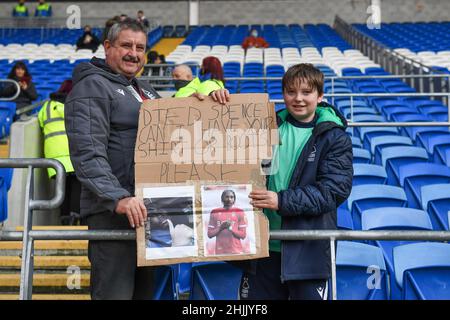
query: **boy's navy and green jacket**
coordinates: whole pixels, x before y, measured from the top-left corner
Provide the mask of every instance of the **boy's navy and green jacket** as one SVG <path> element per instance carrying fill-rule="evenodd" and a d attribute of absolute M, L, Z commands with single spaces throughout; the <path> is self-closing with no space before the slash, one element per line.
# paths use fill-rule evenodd
<path fill-rule="evenodd" d="M 278 192 L 278 213 L 281 217 L 281 230 L 330 230 L 337 228 L 337 209 L 347 198 L 351 191 L 353 174 L 352 157 L 352 145 L 351 140 L 345 131 L 347 123 L 344 117 L 332 106 L 326 103 L 320 103 L 317 108 L 315 117 L 313 121 L 314 127 L 311 136 L 304 146 L 293 170 L 288 188 Z M 331 273 L 330 243 L 327 239 L 310 241 L 281 241 L 281 281 L 291 280 L 324 279 L 329 278 Z M 279 128 L 286 120 L 295 126 L 299 124 L 285 109 L 277 113 L 277 119 Z M 253 260 L 245 269 L 250 272 L 255 271 L 258 260 Z"/>

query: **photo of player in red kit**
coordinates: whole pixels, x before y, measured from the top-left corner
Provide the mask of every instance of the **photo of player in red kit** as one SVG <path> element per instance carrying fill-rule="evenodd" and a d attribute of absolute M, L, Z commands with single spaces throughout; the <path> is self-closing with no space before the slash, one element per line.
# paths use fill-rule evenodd
<path fill-rule="evenodd" d="M 223 208 L 216 208 L 211 211 L 208 229 L 208 237 L 211 238 L 216 237 L 215 254 L 243 254 L 243 249 L 241 240 L 246 238 L 247 221 L 244 210 L 234 206 L 236 200 L 236 196 L 234 190 L 224 190 L 221 196 L 221 200 L 223 204 Z"/>

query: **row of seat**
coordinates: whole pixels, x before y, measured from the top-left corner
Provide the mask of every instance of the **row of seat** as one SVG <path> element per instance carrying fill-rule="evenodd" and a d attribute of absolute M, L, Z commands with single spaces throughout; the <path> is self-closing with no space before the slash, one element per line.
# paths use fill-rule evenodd
<path fill-rule="evenodd" d="M 365 24 L 354 24 L 354 27 L 361 32 L 371 37 L 379 42 L 403 55 L 413 59 L 433 68 L 450 74 L 450 22 L 433 22 L 425 23 L 421 22 L 419 23 L 382 23 L 380 29 L 369 29 Z"/>
<path fill-rule="evenodd" d="M 444 243 L 420 242 L 397 245 L 392 251 L 392 274 L 388 272 L 382 248 L 370 244 L 346 241 L 337 241 L 336 260 L 336 295 L 338 300 L 373 300 L 400 299 L 409 300 L 442 299 L 450 299 L 450 290 L 447 285 L 450 278 L 450 244 Z M 237 300 L 242 274 L 241 270 L 225 262 L 202 262 L 200 263 L 187 263 L 161 267 L 157 269 L 155 277 L 156 283 L 154 299 L 171 300 L 179 299 L 181 293 L 189 293 L 189 300 Z"/>

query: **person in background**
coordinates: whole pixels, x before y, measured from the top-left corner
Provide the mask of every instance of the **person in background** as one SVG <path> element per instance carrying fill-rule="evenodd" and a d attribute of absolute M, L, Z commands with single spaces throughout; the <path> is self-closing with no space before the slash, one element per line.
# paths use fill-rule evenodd
<path fill-rule="evenodd" d="M 121 14 L 119 18 L 120 22 L 122 22 L 128 19 L 128 16 L 125 14 Z"/>
<path fill-rule="evenodd" d="M 85 49 L 89 49 L 93 51 L 91 52 L 96 52 L 100 44 L 100 41 L 95 34 L 93 34 L 90 26 L 86 25 L 84 28 L 84 32 L 82 36 L 77 40 L 76 46 L 76 50 Z"/>
<path fill-rule="evenodd" d="M 28 17 L 29 15 L 27 6 L 25 4 L 25 0 L 20 0 L 17 5 L 13 8 L 12 12 L 12 16 L 15 17 Z"/>
<path fill-rule="evenodd" d="M 242 48 L 246 49 L 251 48 L 267 48 L 269 47 L 269 43 L 267 43 L 263 37 L 259 37 L 258 35 L 258 31 L 254 29 L 252 29 L 249 36 L 245 38 L 242 44 Z"/>
<path fill-rule="evenodd" d="M 183 97 L 208 95 L 215 90 L 224 89 L 224 82 L 223 71 L 220 60 L 217 58 L 212 56 L 208 56 L 203 59 L 200 72 L 200 75 L 185 86 L 179 89 L 175 95 L 175 97 Z"/>
<path fill-rule="evenodd" d="M 144 14 L 143 10 L 139 10 L 137 13 L 137 21 L 143 25 L 144 27 L 148 29 L 149 27 L 149 23 L 148 19 L 144 16 Z"/>
<path fill-rule="evenodd" d="M 79 223 L 81 185 L 76 176 L 74 170 L 70 157 L 68 139 L 65 129 L 64 116 L 64 104 L 67 96 L 70 92 L 72 88 L 72 80 L 65 80 L 61 85 L 57 92 L 50 94 L 50 100 L 44 103 L 38 114 L 38 120 L 44 136 L 44 154 L 45 158 L 56 159 L 62 163 L 66 172 L 65 197 L 61 207 L 61 225 L 75 225 Z M 52 168 L 48 168 L 48 173 L 50 180 L 56 176 L 56 171 Z"/>
<path fill-rule="evenodd" d="M 176 92 L 177 91 L 186 86 L 193 80 L 193 76 L 191 68 L 187 65 L 183 64 L 179 65 L 178 65 L 173 69 L 172 74 L 173 81 L 175 88 Z"/>
<path fill-rule="evenodd" d="M 20 109 L 26 106 L 31 105 L 33 101 L 37 99 L 38 97 L 34 83 L 25 63 L 19 60 L 13 67 L 8 75 L 8 79 L 17 81 L 20 87 L 20 92 L 18 97 L 13 101 L 16 102 L 16 109 Z M 0 91 L 0 96 L 5 97 L 13 97 L 16 93 L 17 89 L 15 85 L 11 84 L 6 86 Z"/>
<path fill-rule="evenodd" d="M 39 3 L 35 10 L 35 12 L 34 16 L 37 17 L 51 17 L 52 15 L 52 8 L 50 4 L 46 3 L 46 1 L 44 0 L 39 0 Z"/>

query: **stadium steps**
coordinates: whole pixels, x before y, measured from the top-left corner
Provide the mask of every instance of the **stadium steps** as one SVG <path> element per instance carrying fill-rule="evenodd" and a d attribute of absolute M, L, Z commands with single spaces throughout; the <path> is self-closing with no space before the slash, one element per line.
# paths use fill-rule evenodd
<path fill-rule="evenodd" d="M 154 46 L 150 49 L 158 52 L 158 54 L 163 54 L 167 57 L 171 52 L 175 50 L 177 46 L 181 44 L 185 39 L 186 38 L 163 38 Z"/>
<path fill-rule="evenodd" d="M 5 139 L 7 140 L 0 141 L 0 158 L 9 158 L 9 138 Z"/>
<path fill-rule="evenodd" d="M 38 300 L 84 300 L 89 299 L 90 265 L 87 255 L 88 241 L 84 240 L 37 240 L 35 244 L 33 283 L 33 299 Z M 18 298 L 20 283 L 20 277 L 22 246 L 22 241 L 5 241 L 0 243 L 0 300 L 14 300 Z M 88 227 L 80 226 L 46 226 L 42 227 L 33 227 L 34 230 L 86 230 Z M 75 266 L 79 268 L 80 274 L 80 289 L 70 289 L 68 285 L 73 284 L 73 274 L 68 267 Z M 17 227 L 16 231 L 22 231 L 24 227 Z"/>

